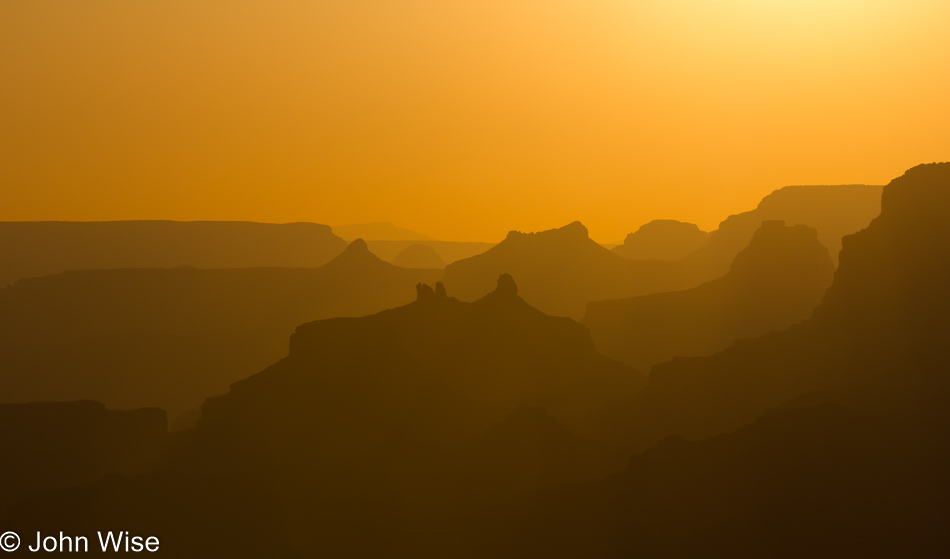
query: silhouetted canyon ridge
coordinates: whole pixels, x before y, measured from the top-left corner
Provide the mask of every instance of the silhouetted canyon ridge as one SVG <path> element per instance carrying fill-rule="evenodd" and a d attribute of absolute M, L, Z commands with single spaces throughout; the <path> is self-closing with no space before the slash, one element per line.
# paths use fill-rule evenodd
<path fill-rule="evenodd" d="M 0 434 L 14 454 L 2 471 L 23 481 L 0 501 L 0 526 L 24 534 L 68 528 L 79 533 L 113 525 L 162 536 L 163 553 L 176 557 L 566 557 L 940 557 L 949 553 L 950 386 L 945 357 L 950 341 L 950 228 L 950 162 L 914 166 L 885 186 L 787 187 L 765 198 L 756 210 L 734 215 L 708 234 L 689 224 L 659 220 L 644 226 L 613 251 L 594 242 L 581 222 L 537 233 L 514 232 L 484 252 L 452 261 L 427 241 L 399 240 L 404 268 L 373 255 L 370 243 L 357 238 L 318 268 L 275 268 L 75 270 L 22 280 L 0 292 L 0 383 L 8 404 L 0 405 Z M 172 434 L 164 410 L 189 413 Z"/>

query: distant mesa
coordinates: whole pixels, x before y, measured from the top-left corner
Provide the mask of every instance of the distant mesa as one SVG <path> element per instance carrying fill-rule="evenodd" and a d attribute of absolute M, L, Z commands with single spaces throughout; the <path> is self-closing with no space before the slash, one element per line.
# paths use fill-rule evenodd
<path fill-rule="evenodd" d="M 213 221 L 180 222 L 176 221 L 107 221 L 103 222 L 0 222 L 0 288 L 25 277 L 37 277 L 74 270 L 133 268 L 172 268 L 186 266 L 200 268 L 287 267 L 316 267 L 326 263 L 342 251 L 347 243 L 332 233 L 329 226 L 311 223 L 272 224 L 268 223 Z"/>
<path fill-rule="evenodd" d="M 640 227 L 636 232 L 628 234 L 622 245 L 613 248 L 614 252 L 623 257 L 641 260 L 648 260 L 652 259 L 673 261 L 678 260 L 697 250 L 706 242 L 708 233 L 702 230 L 695 224 L 672 220 L 654 220 Z"/>
<path fill-rule="evenodd" d="M 653 365 L 677 357 L 711 355 L 726 348 L 739 339 L 756 337 L 773 330 L 782 330 L 811 316 L 833 279 L 834 268 L 827 250 L 818 240 L 816 230 L 805 226 L 786 226 L 782 221 L 764 221 L 755 233 L 748 247 L 737 255 L 729 272 L 724 276 L 688 290 L 655 294 L 620 300 L 590 303 L 584 323 L 590 328 L 599 351 L 646 371 Z"/>
<path fill-rule="evenodd" d="M 423 244 L 412 244 L 398 253 L 392 262 L 394 265 L 406 268 L 431 269 L 440 269 L 445 267 L 446 263 L 432 246 Z"/>
<path fill-rule="evenodd" d="M 407 229 L 399 227 L 387 222 L 372 223 L 332 226 L 333 233 L 347 241 L 351 241 L 357 238 L 361 238 L 370 241 L 435 241 L 432 237 Z"/>
<path fill-rule="evenodd" d="M 730 216 L 719 225 L 718 229 L 705 234 L 694 225 L 670 220 L 654 221 L 643 226 L 637 232 L 629 234 L 623 245 L 613 248 L 614 252 L 628 258 L 659 258 L 679 261 L 694 285 L 720 277 L 728 271 L 735 256 L 745 248 L 762 222 L 770 220 L 784 221 L 789 225 L 804 225 L 817 229 L 819 241 L 828 248 L 833 262 L 837 267 L 842 238 L 863 229 L 880 213 L 882 186 L 866 185 L 804 185 L 783 187 L 764 197 L 755 209 Z M 680 254 L 678 258 L 663 256 L 664 252 L 671 255 Z"/>

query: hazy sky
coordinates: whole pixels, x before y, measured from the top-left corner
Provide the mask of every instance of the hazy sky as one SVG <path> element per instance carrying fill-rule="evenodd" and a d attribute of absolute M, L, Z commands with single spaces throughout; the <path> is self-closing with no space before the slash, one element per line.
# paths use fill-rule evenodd
<path fill-rule="evenodd" d="M 626 1 L 410 0 L 218 0 L 3 0 L 0 4 L 0 220 L 217 219 L 343 223 L 389 221 L 444 239 L 500 240 L 509 229 L 540 230 L 582 220 L 597 240 L 610 243 L 652 218 L 678 218 L 712 228 L 728 214 L 752 208 L 769 191 L 786 184 L 884 183 L 912 165 L 950 158 L 950 2 L 847 0 Z"/>

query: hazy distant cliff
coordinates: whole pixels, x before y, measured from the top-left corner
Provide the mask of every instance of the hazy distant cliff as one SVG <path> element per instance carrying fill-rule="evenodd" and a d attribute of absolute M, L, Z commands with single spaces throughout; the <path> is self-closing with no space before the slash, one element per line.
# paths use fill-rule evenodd
<path fill-rule="evenodd" d="M 683 263 L 692 269 L 702 269 L 707 279 L 717 278 L 727 271 L 733 258 L 748 244 L 753 234 L 763 221 L 772 220 L 784 221 L 789 225 L 804 225 L 817 229 L 819 241 L 827 247 L 833 261 L 837 265 L 842 237 L 856 232 L 864 228 L 880 213 L 882 186 L 860 185 L 808 185 L 783 187 L 764 197 L 754 210 L 733 215 L 721 222 L 718 229 L 709 233 L 707 241 L 704 246 L 683 259 Z"/>
<path fill-rule="evenodd" d="M 676 263 L 656 261 L 635 261 L 621 257 L 590 239 L 586 227 L 578 221 L 560 228 L 534 233 L 510 232 L 505 240 L 482 254 L 449 264 L 446 268 L 444 281 L 447 288 L 463 300 L 474 300 L 490 291 L 499 274 L 510 273 L 518 283 L 520 292 L 528 303 L 549 314 L 580 319 L 588 302 L 596 300 L 621 298 L 648 293 L 673 290 L 689 286 L 680 267 Z"/>
<path fill-rule="evenodd" d="M 298 267 L 316 267 L 326 263 L 345 248 L 346 242 L 333 234 L 328 226 L 310 223 L 271 224 L 267 223 L 210 221 L 180 222 L 174 221 L 107 221 L 103 222 L 0 222 L 0 288 L 23 277 L 35 277 L 81 269 L 148 268 L 167 268 L 183 266 L 202 268 L 233 268 L 259 266 Z"/>
<path fill-rule="evenodd" d="M 647 260 L 651 259 L 673 261 L 681 259 L 701 247 L 706 242 L 708 233 L 699 229 L 698 225 L 672 220 L 654 220 L 642 226 L 635 232 L 628 234 L 623 244 L 611 249 L 617 254 L 624 257 L 637 260 Z"/>
<path fill-rule="evenodd" d="M 866 229 L 845 238 L 839 266 L 823 299 L 814 312 L 814 318 L 786 331 L 738 343 L 728 350 L 709 358 L 676 360 L 655 367 L 645 390 L 630 404 L 629 413 L 622 421 L 637 444 L 649 444 L 672 433 L 696 437 L 725 432 L 750 421 L 765 410 L 797 396 L 816 390 L 846 391 L 870 405 L 935 398 L 945 390 L 924 388 L 947 377 L 931 373 L 950 338 L 944 317 L 950 312 L 950 302 L 945 287 L 950 278 L 950 238 L 943 218 L 950 214 L 950 163 L 917 166 L 885 186 L 881 213 Z"/>
<path fill-rule="evenodd" d="M 643 370 L 674 357 L 709 355 L 726 348 L 738 339 L 755 337 L 772 330 L 780 330 L 808 318 L 832 281 L 834 269 L 826 248 L 818 241 L 816 231 L 805 226 L 789 227 L 778 221 L 766 221 L 759 227 L 748 246 L 736 256 L 731 269 L 725 276 L 688 290 L 655 294 L 626 299 L 590 303 L 583 323 L 589 327 L 600 351 Z"/>
<path fill-rule="evenodd" d="M 318 268 L 165 269 L 85 270 L 20 281 L 17 285 L 0 291 L 0 402 L 94 399 L 119 408 L 159 406 L 169 411 L 173 419 L 182 411 L 198 407 L 206 397 L 224 392 L 231 382 L 246 377 L 287 354 L 288 337 L 300 323 L 321 318 L 365 315 L 411 301 L 415 283 L 437 280 L 441 270 L 410 270 L 391 265 L 370 254 L 364 242 L 357 240 L 330 262 Z"/>

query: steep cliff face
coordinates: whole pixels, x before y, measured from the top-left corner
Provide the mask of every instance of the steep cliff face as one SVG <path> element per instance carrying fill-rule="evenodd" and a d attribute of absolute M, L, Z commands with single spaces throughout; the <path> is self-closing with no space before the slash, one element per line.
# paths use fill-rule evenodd
<path fill-rule="evenodd" d="M 727 272 L 734 257 L 747 246 L 754 233 L 764 221 L 775 220 L 783 221 L 790 225 L 804 225 L 818 230 L 818 240 L 826 246 L 834 263 L 837 264 L 842 238 L 864 228 L 880 213 L 882 187 L 865 185 L 786 186 L 767 195 L 754 210 L 733 215 L 721 222 L 717 230 L 710 232 L 704 246 L 682 260 L 683 264 L 702 281 L 717 278 Z"/>
<path fill-rule="evenodd" d="M 671 358 L 710 355 L 726 348 L 738 339 L 755 337 L 773 330 L 782 330 L 809 317 L 832 281 L 834 269 L 826 248 L 818 241 L 816 230 L 803 226 L 789 227 L 779 221 L 767 221 L 761 225 L 746 248 L 737 255 L 729 272 L 725 276 L 689 290 L 656 294 L 621 300 L 590 303 L 584 323 L 590 328 L 598 349 L 606 354 L 643 370 Z"/>
<path fill-rule="evenodd" d="M 647 388 L 631 401 L 624 418 L 616 423 L 627 433 L 625 440 L 642 447 L 672 434 L 703 437 L 728 431 L 749 422 L 765 410 L 814 391 L 824 391 L 826 400 L 845 401 L 868 410 L 914 410 L 918 413 L 937 413 L 948 392 L 943 356 L 950 334 L 946 318 L 950 301 L 945 290 L 950 278 L 950 236 L 943 220 L 950 213 L 950 163 L 916 166 L 884 188 L 881 215 L 866 229 L 846 238 L 835 280 L 811 319 L 787 331 L 737 343 L 732 348 L 708 358 L 680 359 L 654 367 Z"/>
<path fill-rule="evenodd" d="M 894 330 L 897 339 L 913 337 L 923 332 L 938 332 L 947 328 L 945 317 L 950 306 L 947 288 L 950 283 L 950 239 L 946 224 L 950 211 L 950 163 L 935 163 L 914 167 L 890 183 L 884 190 L 881 215 L 865 230 L 845 238 L 840 268 L 836 275 L 835 282 L 817 313 L 822 320 L 845 321 Z M 914 332 L 899 334 L 903 328 L 912 328 Z"/>

